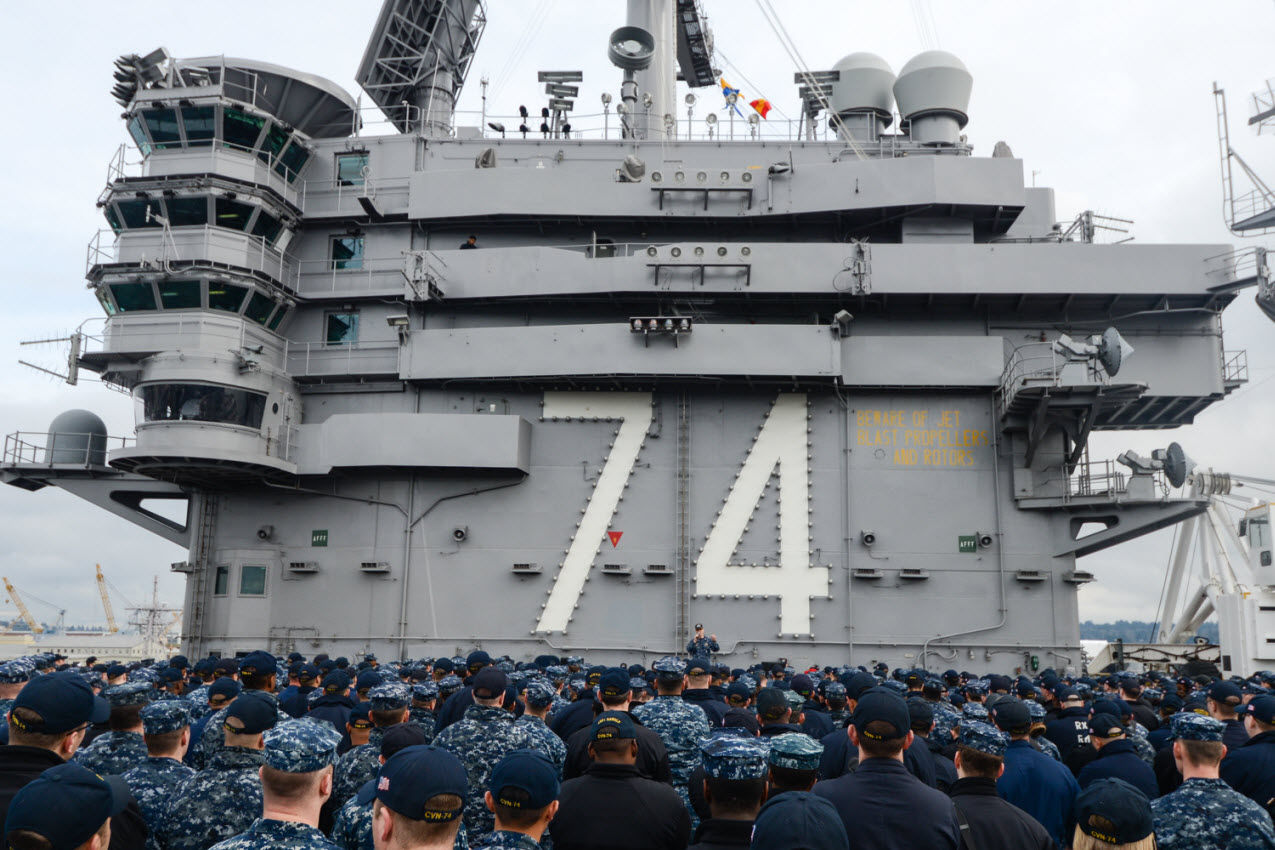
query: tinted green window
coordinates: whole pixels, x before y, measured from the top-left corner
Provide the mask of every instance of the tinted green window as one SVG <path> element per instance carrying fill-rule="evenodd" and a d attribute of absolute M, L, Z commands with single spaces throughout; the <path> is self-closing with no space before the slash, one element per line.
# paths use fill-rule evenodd
<path fill-rule="evenodd" d="M 117 201 L 116 205 L 119 211 L 121 220 L 126 228 L 160 227 L 159 222 L 155 220 L 154 214 L 161 212 L 158 203 L 142 200 L 134 200 L 130 201 Z M 151 213 L 148 220 L 147 212 L 148 208 Z"/>
<path fill-rule="evenodd" d="M 299 173 L 305 166 L 310 156 L 310 152 L 298 140 L 294 139 L 281 158 L 280 163 L 275 166 L 275 170 L 284 175 L 289 182 L 293 182 Z"/>
<path fill-rule="evenodd" d="M 209 281 L 209 308 L 238 313 L 243 303 L 247 288 L 230 284 Z"/>
<path fill-rule="evenodd" d="M 223 141 L 228 146 L 249 149 L 255 148 L 260 131 L 266 120 L 235 109 L 225 108 L 223 112 Z"/>
<path fill-rule="evenodd" d="M 239 594 L 244 595 L 264 595 L 266 583 L 266 567 L 253 565 L 242 565 L 241 570 Z"/>
<path fill-rule="evenodd" d="M 143 156 L 147 156 L 151 151 L 151 146 L 149 141 L 145 134 L 141 119 L 138 115 L 134 115 L 128 122 L 128 130 L 138 148 Z"/>
<path fill-rule="evenodd" d="M 216 566 L 214 586 L 214 595 L 223 596 L 227 594 L 228 588 L 228 583 L 229 567 L 222 565 Z"/>
<path fill-rule="evenodd" d="M 271 163 L 280 154 L 288 140 L 288 132 L 282 128 L 276 123 L 272 123 L 267 133 L 258 156 L 264 162 Z"/>
<path fill-rule="evenodd" d="M 215 107 L 209 106 L 199 106 L 197 107 L 183 107 L 181 111 L 187 142 L 190 147 L 210 146 L 215 133 Z"/>
<path fill-rule="evenodd" d="M 258 216 L 252 229 L 252 235 L 261 237 L 268 243 L 273 245 L 277 239 L 282 228 L 281 222 L 271 215 L 262 210 Z"/>
<path fill-rule="evenodd" d="M 271 313 L 276 303 L 267 296 L 259 292 L 254 292 L 245 311 L 246 318 L 264 325 Z"/>
<path fill-rule="evenodd" d="M 205 384 L 151 384 L 140 388 L 143 422 L 170 421 L 212 422 L 251 428 L 261 428 L 267 396 L 263 393 Z"/>
<path fill-rule="evenodd" d="M 178 280 L 162 282 L 158 285 L 161 303 L 164 309 L 187 309 L 198 308 L 202 306 L 201 290 L 201 282 L 197 280 Z"/>
<path fill-rule="evenodd" d="M 170 198 L 165 201 L 168 213 L 169 222 L 171 227 L 206 225 L 208 213 L 208 199 L 205 197 L 185 198 Z"/>
<path fill-rule="evenodd" d="M 331 344 L 347 344 L 357 342 L 358 336 L 359 314 L 355 313 L 329 313 L 326 318 L 326 343 Z"/>
<path fill-rule="evenodd" d="M 358 236 L 346 236 L 344 237 L 335 237 L 332 241 L 331 255 L 334 269 L 361 269 L 363 264 L 364 237 Z"/>
<path fill-rule="evenodd" d="M 347 186 L 364 185 L 363 169 L 368 165 L 368 154 L 364 153 L 341 154 L 336 157 L 336 172 L 339 185 Z"/>
<path fill-rule="evenodd" d="M 253 206 L 224 198 L 216 198 L 216 222 L 218 226 L 239 230 L 244 230 L 253 211 Z"/>
<path fill-rule="evenodd" d="M 289 308 L 285 306 L 281 306 L 276 312 L 269 322 L 268 327 L 272 331 L 277 330 L 283 320 L 289 312 Z"/>
<path fill-rule="evenodd" d="M 119 217 L 114 206 L 108 204 L 103 209 L 104 214 L 112 230 L 118 234 L 121 229 L 121 225 Z"/>
<path fill-rule="evenodd" d="M 148 131 L 151 139 L 157 149 L 181 146 L 181 140 L 176 113 L 175 109 L 153 109 L 142 113 Z"/>
<path fill-rule="evenodd" d="M 113 298 L 120 312 L 155 310 L 156 306 L 153 288 L 149 283 L 119 283 L 110 286 Z"/>
<path fill-rule="evenodd" d="M 95 290 L 95 294 L 107 316 L 113 316 L 116 312 L 115 306 L 111 301 L 108 293 L 105 288 L 99 288 Z"/>

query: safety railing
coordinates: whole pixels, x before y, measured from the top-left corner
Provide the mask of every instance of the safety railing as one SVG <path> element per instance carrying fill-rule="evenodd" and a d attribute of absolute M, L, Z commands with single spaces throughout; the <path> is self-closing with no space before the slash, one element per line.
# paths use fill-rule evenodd
<path fill-rule="evenodd" d="M 292 377 L 320 377 L 338 375 L 366 375 L 371 374 L 398 375 L 400 344 L 397 340 L 333 344 L 287 341 L 285 348 L 287 369 Z"/>
<path fill-rule="evenodd" d="M 17 431 L 5 437 L 3 460 L 4 466 L 27 465 L 82 465 L 86 467 L 104 465 L 107 451 L 123 448 L 136 444 L 135 437 L 113 437 L 103 434 L 71 432 L 27 432 Z"/>
<path fill-rule="evenodd" d="M 1001 410 L 1008 408 L 1019 391 L 1027 387 L 1056 387 L 1064 385 L 1064 370 L 1068 367 L 1084 368 L 1087 382 L 1105 384 L 1109 380 L 1092 362 L 1086 363 L 1069 359 L 1064 353 L 1057 351 L 1053 342 L 1038 342 L 1020 346 L 1012 352 L 1002 374 L 999 389 Z"/>
<path fill-rule="evenodd" d="M 1068 477 L 1067 497 L 1087 497 L 1112 496 L 1124 493 L 1127 489 L 1126 475 L 1113 460 L 1102 460 L 1100 461 L 1083 461 L 1077 464 L 1073 473 Z"/>
<path fill-rule="evenodd" d="M 214 262 L 263 273 L 283 284 L 295 279 L 293 258 L 269 245 L 264 238 L 236 230 L 208 225 L 184 227 L 158 227 L 123 231 L 118 234 L 108 228 L 97 231 L 87 244 L 85 277 L 92 277 L 97 267 L 114 264 L 136 264 L 165 270 L 172 262 L 197 261 Z"/>
<path fill-rule="evenodd" d="M 345 293 L 367 293 L 377 291 L 402 293 L 404 285 L 405 260 L 401 254 L 394 257 L 363 257 L 356 260 L 307 260 L 293 263 L 289 285 L 302 295 Z"/>
<path fill-rule="evenodd" d="M 277 334 L 240 316 L 203 311 L 174 311 L 126 312 L 109 318 L 99 332 L 83 331 L 83 354 L 206 349 L 214 352 L 237 351 L 260 348 L 262 352 L 252 358 L 280 368 L 284 365 L 282 341 Z"/>
<path fill-rule="evenodd" d="M 1247 350 L 1223 351 L 1223 373 L 1224 383 L 1229 384 L 1245 383 L 1249 381 L 1249 370 L 1247 358 Z"/>
<path fill-rule="evenodd" d="M 309 180 L 302 183 L 298 204 L 307 216 L 319 216 L 327 214 L 345 214 L 364 215 L 359 198 L 370 198 L 379 214 L 405 213 L 408 207 L 410 180 L 405 178 L 377 179 L 369 176 L 350 180 Z"/>

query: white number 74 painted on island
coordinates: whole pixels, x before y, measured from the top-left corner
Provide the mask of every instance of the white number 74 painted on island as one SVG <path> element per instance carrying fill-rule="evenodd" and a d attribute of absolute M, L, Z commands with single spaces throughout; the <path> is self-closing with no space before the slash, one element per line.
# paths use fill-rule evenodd
<path fill-rule="evenodd" d="M 810 565 L 808 438 L 806 394 L 779 394 L 744 463 L 695 565 L 697 595 L 738 594 L 775 596 L 780 602 L 780 633 L 802 635 L 810 634 L 810 599 L 829 597 L 829 568 Z M 632 471 L 652 420 L 652 396 L 648 393 L 547 393 L 544 398 L 544 416 L 571 420 L 620 419 L 622 423 L 538 623 L 537 632 L 565 631 Z M 776 467 L 779 471 L 781 497 L 779 501 L 780 567 L 755 567 L 729 563 Z"/>

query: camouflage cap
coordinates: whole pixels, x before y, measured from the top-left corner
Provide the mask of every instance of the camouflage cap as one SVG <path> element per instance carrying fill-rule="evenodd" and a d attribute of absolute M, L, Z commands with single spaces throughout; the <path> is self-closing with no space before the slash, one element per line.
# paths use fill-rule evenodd
<path fill-rule="evenodd" d="M 113 708 L 138 705 L 145 705 L 151 701 L 153 690 L 151 683 L 147 681 L 137 681 L 114 686 L 103 692 L 103 696 Z"/>
<path fill-rule="evenodd" d="M 652 669 L 662 678 L 672 678 L 679 677 L 685 674 L 686 668 L 686 663 L 681 659 L 671 656 L 666 656 L 655 661 L 652 665 Z"/>
<path fill-rule="evenodd" d="M 567 666 L 579 666 L 583 665 L 583 657 L 579 656 L 569 656 L 567 659 Z"/>
<path fill-rule="evenodd" d="M 528 682 L 526 688 L 525 699 L 528 706 L 535 708 L 543 708 L 549 706 L 553 702 L 556 692 L 552 684 L 542 679 L 536 679 Z"/>
<path fill-rule="evenodd" d="M 969 702 L 962 707 L 962 715 L 965 720 L 978 720 L 985 721 L 989 719 L 989 712 L 981 703 Z"/>
<path fill-rule="evenodd" d="M 426 701 L 437 699 L 439 692 L 438 686 L 434 681 L 426 680 L 412 686 L 412 697 L 417 700 Z"/>
<path fill-rule="evenodd" d="M 29 680 L 33 668 L 30 666 L 20 661 L 11 661 L 0 666 L 0 684 L 16 684 L 23 683 Z"/>
<path fill-rule="evenodd" d="M 768 761 L 772 766 L 797 770 L 816 770 L 819 766 L 820 758 L 824 750 L 823 745 L 804 733 L 787 733 L 769 738 L 770 747 Z"/>
<path fill-rule="evenodd" d="M 1171 718 L 1171 727 L 1173 735 L 1178 739 L 1204 741 L 1222 741 L 1225 724 L 1221 721 L 1208 716 L 1192 713 L 1178 713 Z"/>
<path fill-rule="evenodd" d="M 649 685 L 645 679 L 639 676 L 630 677 L 629 684 L 630 690 L 636 692 L 648 689 Z"/>
<path fill-rule="evenodd" d="M 765 777 L 767 772 L 767 746 L 756 738 L 725 735 L 711 737 L 700 745 L 703 765 L 707 777 L 718 779 L 759 779 Z"/>
<path fill-rule="evenodd" d="M 1026 703 L 1030 717 L 1034 723 L 1036 721 L 1043 721 L 1047 713 L 1045 707 L 1035 700 L 1027 700 Z"/>
<path fill-rule="evenodd" d="M 439 691 L 441 696 L 443 693 L 449 694 L 461 688 L 463 683 L 459 676 L 452 674 L 445 677 L 438 682 Z"/>
<path fill-rule="evenodd" d="M 342 737 L 328 724 L 302 719 L 279 723 L 264 735 L 266 765 L 274 769 L 289 773 L 308 773 L 318 771 L 335 763 L 337 759 L 337 749 Z"/>
<path fill-rule="evenodd" d="M 165 700 L 145 705 L 141 711 L 141 717 L 144 733 L 148 735 L 159 735 L 173 732 L 190 725 L 191 719 L 189 708 L 184 700 Z"/>
<path fill-rule="evenodd" d="M 372 711 L 391 711 L 406 708 L 410 702 L 409 690 L 404 686 L 398 683 L 385 683 L 371 688 L 369 692 L 369 700 Z"/>
<path fill-rule="evenodd" d="M 847 696 L 847 691 L 845 685 L 840 682 L 834 682 L 827 683 L 824 689 L 824 697 L 830 699 L 845 699 Z"/>
<path fill-rule="evenodd" d="M 805 701 L 804 695 L 794 690 L 783 690 L 782 693 L 790 709 L 795 712 L 803 708 Z"/>
<path fill-rule="evenodd" d="M 1003 759 L 1010 739 L 1006 734 L 987 723 L 973 721 L 962 724 L 959 733 L 959 744 L 984 754 Z"/>
<path fill-rule="evenodd" d="M 545 672 L 556 681 L 565 681 L 569 674 L 569 669 L 563 665 L 551 665 L 546 667 Z"/>

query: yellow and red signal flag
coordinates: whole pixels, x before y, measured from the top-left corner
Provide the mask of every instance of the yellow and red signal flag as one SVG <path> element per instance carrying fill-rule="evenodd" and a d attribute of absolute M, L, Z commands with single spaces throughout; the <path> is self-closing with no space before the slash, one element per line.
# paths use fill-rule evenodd
<path fill-rule="evenodd" d="M 767 114 L 772 107 L 768 100 L 764 98 L 759 98 L 750 102 L 749 104 L 763 119 L 767 119 Z"/>

